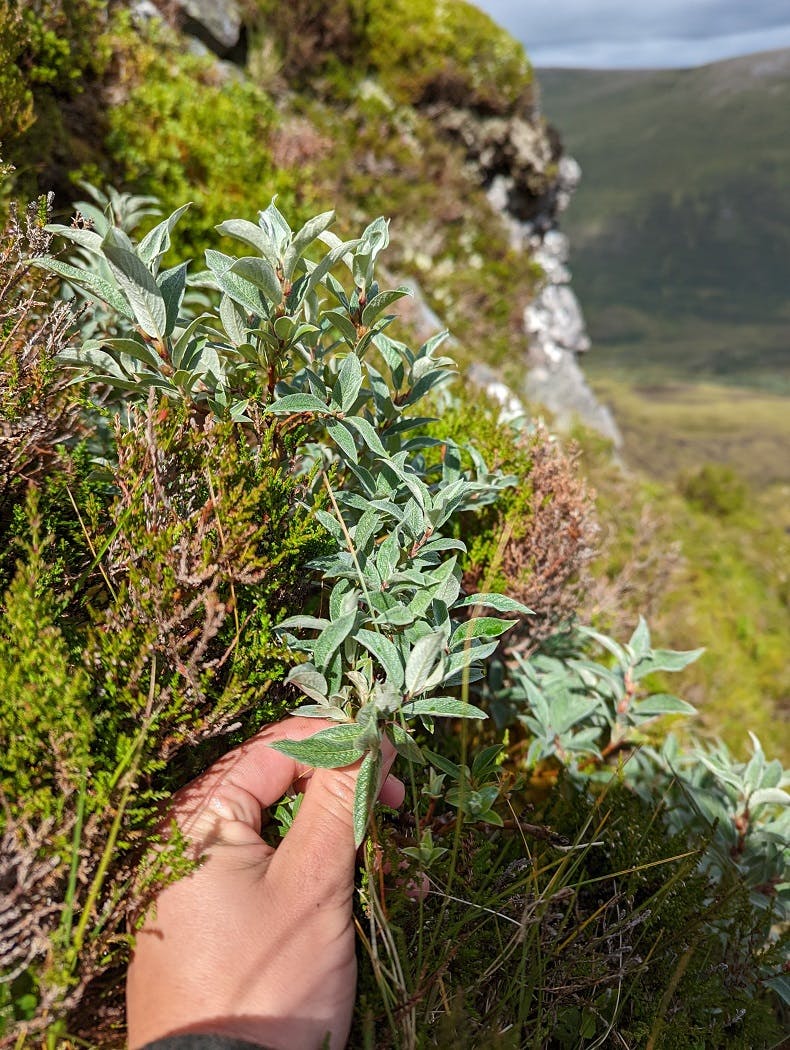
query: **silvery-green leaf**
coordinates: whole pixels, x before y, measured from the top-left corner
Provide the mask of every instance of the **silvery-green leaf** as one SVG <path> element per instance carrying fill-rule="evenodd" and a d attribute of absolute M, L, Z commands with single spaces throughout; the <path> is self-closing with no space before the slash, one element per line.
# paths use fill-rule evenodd
<path fill-rule="evenodd" d="M 499 619 L 494 617 L 480 616 L 460 624 L 453 633 L 450 644 L 452 648 L 456 648 L 471 638 L 495 638 L 516 625 L 516 621 Z"/>
<path fill-rule="evenodd" d="M 420 765 L 426 764 L 426 759 L 421 749 L 406 730 L 397 723 L 390 723 L 387 727 L 387 735 L 400 755 L 410 762 Z"/>
<path fill-rule="evenodd" d="M 346 423 L 354 428 L 358 432 L 369 449 L 377 455 L 386 457 L 387 453 L 376 430 L 369 421 L 361 417 L 355 416 L 351 416 L 346 419 Z"/>
<path fill-rule="evenodd" d="M 84 343 L 83 348 L 83 353 L 90 349 L 106 347 L 118 353 L 126 355 L 148 365 L 155 370 L 160 370 L 164 362 L 152 347 L 136 339 L 128 338 L 113 338 L 92 343 Z"/>
<path fill-rule="evenodd" d="M 402 689 L 404 681 L 404 670 L 397 647 L 387 637 L 379 633 L 362 628 L 356 632 L 355 637 L 373 656 L 386 673 L 387 680 L 395 689 Z"/>
<path fill-rule="evenodd" d="M 343 710 L 333 705 L 309 705 L 305 704 L 288 712 L 293 715 L 302 717 L 321 718 L 343 723 L 347 722 L 347 716 Z"/>
<path fill-rule="evenodd" d="M 634 680 L 638 681 L 650 674 L 660 671 L 671 672 L 677 672 L 694 662 L 702 655 L 705 650 L 701 648 L 696 650 L 686 651 L 654 650 L 638 662 L 631 672 Z"/>
<path fill-rule="evenodd" d="M 362 243 L 374 259 L 382 251 L 389 245 L 389 220 L 380 216 L 370 222 L 363 232 L 360 239 Z"/>
<path fill-rule="evenodd" d="M 499 644 L 497 640 L 480 644 L 478 641 L 473 641 L 469 647 L 465 646 L 457 652 L 450 655 L 445 668 L 444 685 L 449 686 L 459 684 L 466 680 L 467 673 L 471 673 L 470 681 L 477 681 L 481 676 L 480 670 L 472 665 L 486 659 L 497 650 Z M 471 672 L 467 672 L 467 668 L 471 668 Z"/>
<path fill-rule="evenodd" d="M 74 287 L 90 297 L 102 301 L 128 320 L 135 320 L 134 313 L 120 289 L 98 275 L 50 257 L 40 257 L 31 260 L 32 265 L 45 269 L 58 275 Z"/>
<path fill-rule="evenodd" d="M 414 385 L 401 403 L 403 407 L 408 407 L 420 400 L 424 397 L 433 389 L 448 382 L 453 376 L 453 372 L 443 369 L 435 369 L 420 378 Z"/>
<path fill-rule="evenodd" d="M 424 535 L 426 523 L 424 510 L 412 497 L 406 504 L 403 510 L 403 525 L 409 535 L 414 541 L 418 541 L 422 539 Z"/>
<path fill-rule="evenodd" d="M 359 847 L 364 839 L 369 819 L 378 794 L 381 768 L 381 752 L 367 752 L 359 771 L 355 790 L 353 815 L 354 819 L 354 835 L 355 845 Z"/>
<path fill-rule="evenodd" d="M 783 772 L 781 761 L 774 759 L 766 764 L 761 778 L 760 787 L 776 787 L 781 783 Z"/>
<path fill-rule="evenodd" d="M 166 325 L 165 332 L 167 336 L 171 335 L 176 325 L 181 304 L 186 285 L 187 264 L 183 263 L 160 274 L 158 278 L 158 284 L 165 303 L 166 313 Z"/>
<path fill-rule="evenodd" d="M 292 233 L 290 226 L 285 218 L 276 206 L 276 195 L 265 211 L 259 212 L 259 223 L 262 229 L 267 230 L 275 245 L 279 256 L 281 256 L 285 246 L 290 240 Z"/>
<path fill-rule="evenodd" d="M 397 529 L 393 531 L 379 546 L 376 552 L 376 564 L 382 580 L 388 580 L 392 575 L 399 561 L 401 553 L 401 548 Z"/>
<path fill-rule="evenodd" d="M 650 632 L 646 620 L 640 615 L 637 626 L 629 640 L 628 645 L 637 660 L 648 654 L 650 647 Z"/>
<path fill-rule="evenodd" d="M 432 600 L 438 600 L 443 602 L 449 607 L 454 606 L 458 596 L 461 585 L 457 575 L 453 574 L 448 574 L 445 579 L 441 581 L 440 585 L 432 591 Z"/>
<path fill-rule="evenodd" d="M 348 244 L 344 244 L 336 234 L 329 229 L 319 235 L 318 239 L 334 252 L 344 248 L 347 249 L 338 258 L 336 261 L 342 260 L 344 264 L 351 271 L 353 264 L 353 257 L 352 252 L 361 244 L 361 238 L 356 239 Z M 334 284 L 341 288 L 339 283 L 333 277 L 333 291 L 334 293 Z"/>
<path fill-rule="evenodd" d="M 205 327 L 205 321 L 213 316 L 209 314 L 201 314 L 190 321 L 182 330 L 173 344 L 171 352 L 172 362 L 175 367 L 180 367 L 182 360 L 186 355 L 191 342 L 199 331 Z"/>
<path fill-rule="evenodd" d="M 324 676 L 312 664 L 306 663 L 293 667 L 285 681 L 295 685 L 306 695 L 320 704 L 327 705 L 328 684 Z"/>
<path fill-rule="evenodd" d="M 353 530 L 353 535 L 354 545 L 358 551 L 367 554 L 370 542 L 381 526 L 381 517 L 373 508 L 365 511 Z"/>
<path fill-rule="evenodd" d="M 275 267 L 278 263 L 278 253 L 273 241 L 267 230 L 247 220 L 241 219 L 231 219 L 220 224 L 215 228 L 223 235 L 233 237 L 255 248 Z"/>
<path fill-rule="evenodd" d="M 415 474 L 408 471 L 398 464 L 395 457 L 389 457 L 384 466 L 395 474 L 398 478 L 409 490 L 423 511 L 432 504 L 428 488 Z M 356 419 L 357 428 L 362 432 L 360 424 L 368 421 Z M 349 422 L 354 421 L 356 417 L 352 417 Z M 373 430 L 368 422 L 367 427 Z M 378 454 L 387 455 L 386 452 Z"/>
<path fill-rule="evenodd" d="M 478 718 L 483 719 L 487 717 L 486 713 L 474 706 L 451 697 L 432 697 L 403 704 L 402 711 L 406 719 L 420 715 L 426 715 L 440 717 Z"/>
<path fill-rule="evenodd" d="M 86 201 L 76 201 L 74 207 L 76 212 L 85 219 L 92 223 L 95 229 L 102 237 L 110 225 L 105 211 L 100 207 Z M 77 184 L 85 188 L 90 185 L 86 183 L 80 182 Z M 160 212 L 152 210 L 149 214 L 156 215 Z M 155 199 L 151 197 L 151 202 L 154 203 Z"/>
<path fill-rule="evenodd" d="M 254 285 L 261 290 L 269 301 L 275 306 L 281 303 L 283 295 L 282 287 L 274 270 L 266 259 L 255 257 L 244 257 L 235 261 L 230 268 L 231 272 Z"/>
<path fill-rule="evenodd" d="M 170 234 L 180 218 L 191 205 L 189 203 L 180 207 L 167 218 L 152 229 L 140 242 L 137 249 L 138 254 L 146 266 L 156 269 L 161 258 L 169 249 L 171 244 Z"/>
<path fill-rule="evenodd" d="M 353 463 L 357 463 L 357 451 L 354 438 L 342 421 L 337 419 L 329 419 L 326 424 L 326 430 L 329 435 L 349 460 Z"/>
<path fill-rule="evenodd" d="M 657 716 L 667 714 L 697 715 L 697 712 L 693 705 L 679 698 L 669 694 L 653 694 L 645 699 L 632 705 L 631 710 L 633 714 L 641 716 Z"/>
<path fill-rule="evenodd" d="M 275 630 L 316 630 L 321 631 L 327 627 L 330 621 L 326 619 L 307 615 L 295 615 L 284 620 L 275 626 Z"/>
<path fill-rule="evenodd" d="M 374 296 L 366 305 L 362 313 L 362 324 L 369 327 L 383 310 L 396 301 L 406 296 L 413 296 L 412 290 L 404 285 L 396 289 L 384 291 Z"/>
<path fill-rule="evenodd" d="M 433 670 L 423 684 L 420 691 L 430 693 L 436 688 L 443 683 L 446 671 L 447 656 L 443 647 L 438 660 Z M 446 637 L 445 631 L 441 632 Z"/>
<path fill-rule="evenodd" d="M 122 238 L 119 231 L 110 228 L 102 243 L 102 249 L 112 271 L 114 277 L 132 308 L 136 320 L 140 327 L 147 335 L 162 340 L 165 334 L 167 325 L 167 313 L 164 298 L 151 272 L 137 255 L 126 247 L 127 238 Z"/>
<path fill-rule="evenodd" d="M 345 605 L 348 595 L 352 593 L 358 593 L 350 582 L 346 580 L 340 580 L 334 585 L 330 594 L 329 603 L 329 614 L 331 619 L 335 620 L 341 615 L 350 611 Z M 347 551 L 342 552 L 351 558 Z"/>
<path fill-rule="evenodd" d="M 358 398 L 363 379 L 362 368 L 359 360 L 355 353 L 350 353 L 346 357 L 341 366 L 332 390 L 332 400 L 340 407 L 343 412 L 349 412 Z"/>
<path fill-rule="evenodd" d="M 362 727 L 353 722 L 329 727 L 308 738 L 301 740 L 283 740 L 267 745 L 306 765 L 321 768 L 340 768 L 355 763 L 364 751 L 356 745 L 364 731 Z"/>
<path fill-rule="evenodd" d="M 626 665 L 630 662 L 626 652 L 617 642 L 606 635 L 591 628 L 586 626 L 579 626 L 577 629 L 579 633 L 594 640 L 613 655 L 620 665 Z"/>
<path fill-rule="evenodd" d="M 102 374 L 92 370 L 87 377 L 91 382 L 99 383 L 103 383 L 113 388 L 130 392 L 141 393 L 141 388 L 139 380 L 131 380 L 120 378 L 119 376 L 110 374 Z M 157 385 L 152 383 L 149 385 Z"/>
<path fill-rule="evenodd" d="M 344 616 L 357 611 L 361 592 L 357 588 L 352 588 L 342 594 L 339 611 L 340 615 Z"/>
<path fill-rule="evenodd" d="M 382 625 L 397 626 L 406 626 L 414 622 L 416 614 L 412 609 L 399 603 L 382 612 L 377 617 L 377 622 Z"/>
<path fill-rule="evenodd" d="M 341 336 L 349 346 L 354 347 L 357 341 L 357 331 L 353 322 L 347 314 L 341 309 L 336 309 L 332 310 L 325 310 L 322 316 L 322 320 L 327 322 L 339 332 Z"/>
<path fill-rule="evenodd" d="M 749 804 L 752 809 L 761 805 L 773 805 L 790 806 L 790 794 L 779 788 L 761 788 L 752 792 L 749 797 Z"/>
<path fill-rule="evenodd" d="M 330 697 L 334 696 L 340 692 L 342 686 L 344 671 L 344 662 L 342 649 L 338 649 L 334 654 L 325 668 L 326 675 L 329 686 Z"/>
<path fill-rule="evenodd" d="M 308 412 L 331 415 L 333 410 L 312 394 L 289 394 L 278 399 L 266 407 L 265 411 L 274 414 L 293 414 Z"/>
<path fill-rule="evenodd" d="M 328 211 L 310 219 L 294 237 L 284 253 L 283 260 L 283 269 L 284 277 L 289 280 L 293 274 L 296 264 L 306 250 L 320 235 L 324 233 L 335 220 L 335 211 Z"/>
<path fill-rule="evenodd" d="M 345 540 L 344 534 L 342 528 L 336 518 L 331 514 L 318 508 L 315 512 L 315 516 L 324 528 L 336 539 L 339 544 L 343 544 Z"/>
<path fill-rule="evenodd" d="M 388 680 L 384 682 L 376 681 L 370 695 L 370 701 L 378 715 L 390 716 L 399 709 L 402 701 L 401 690 Z"/>
<path fill-rule="evenodd" d="M 101 256 L 102 235 L 92 230 L 52 223 L 45 225 L 44 230 L 52 234 L 63 237 L 87 249 L 93 253 Z"/>
<path fill-rule="evenodd" d="M 330 622 L 320 635 L 316 641 L 313 653 L 315 665 L 320 669 L 325 669 L 331 658 L 352 631 L 356 621 L 357 612 L 350 612 Z"/>
<path fill-rule="evenodd" d="M 305 296 L 311 293 L 324 278 L 334 294 L 335 286 L 337 286 L 342 294 L 342 288 L 329 272 L 336 263 L 349 257 L 349 253 L 359 244 L 358 239 L 347 242 L 340 242 L 331 231 L 327 231 L 318 238 L 328 244 L 326 238 L 331 237 L 337 242 L 332 244 L 330 252 L 311 269 L 305 287 Z M 335 295 L 343 305 L 347 308 L 348 302 L 344 294 Z"/>
<path fill-rule="evenodd" d="M 82 367 L 90 366 L 92 370 L 91 378 L 99 378 L 93 373 L 105 372 L 109 375 L 125 380 L 130 378 L 128 373 L 116 357 L 99 348 L 95 345 L 88 345 L 81 350 L 76 357 L 66 354 L 58 357 L 67 363 Z"/>
<path fill-rule="evenodd" d="M 532 611 L 521 603 L 506 595 L 495 593 L 475 593 L 462 599 L 455 607 L 466 607 L 479 605 L 491 608 L 502 613 L 518 613 L 524 615 L 532 615 Z"/>
<path fill-rule="evenodd" d="M 223 294 L 220 304 L 220 319 L 225 331 L 233 345 L 237 347 L 247 342 L 248 332 L 245 313 L 227 294 Z"/>
<path fill-rule="evenodd" d="M 417 640 L 406 663 L 405 674 L 405 686 L 409 695 L 414 696 L 421 691 L 438 661 L 444 647 L 446 640 L 443 632 L 433 632 Z"/>
<path fill-rule="evenodd" d="M 227 294 L 244 309 L 253 314 L 260 316 L 267 316 L 267 305 L 257 287 L 237 274 L 232 272 L 231 267 L 236 260 L 208 248 L 205 253 L 206 262 L 219 289 Z"/>

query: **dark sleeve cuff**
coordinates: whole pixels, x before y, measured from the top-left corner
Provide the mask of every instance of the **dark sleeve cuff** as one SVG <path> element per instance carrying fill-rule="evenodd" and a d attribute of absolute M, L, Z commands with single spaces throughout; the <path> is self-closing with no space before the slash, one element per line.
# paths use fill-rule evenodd
<path fill-rule="evenodd" d="M 169 1036 L 147 1044 L 142 1050 L 268 1050 L 263 1045 L 220 1035 L 202 1034 L 197 1033 L 191 1034 L 185 1034 Z"/>

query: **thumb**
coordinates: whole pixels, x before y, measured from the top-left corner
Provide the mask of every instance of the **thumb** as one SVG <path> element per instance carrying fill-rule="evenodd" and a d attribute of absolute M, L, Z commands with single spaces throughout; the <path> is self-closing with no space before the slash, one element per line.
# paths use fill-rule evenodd
<path fill-rule="evenodd" d="M 269 878 L 283 878 L 284 884 L 301 885 L 302 889 L 317 888 L 322 902 L 331 896 L 337 901 L 351 900 L 356 854 L 354 830 L 354 800 L 362 759 L 353 765 L 339 769 L 316 769 L 307 783 L 304 798 L 290 830 L 275 852 Z M 376 789 L 372 794 L 376 797 L 397 755 L 389 742 L 384 741 Z"/>

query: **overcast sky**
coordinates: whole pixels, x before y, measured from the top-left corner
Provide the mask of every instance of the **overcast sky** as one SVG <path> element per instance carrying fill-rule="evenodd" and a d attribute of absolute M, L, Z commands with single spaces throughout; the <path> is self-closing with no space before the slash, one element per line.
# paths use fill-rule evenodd
<path fill-rule="evenodd" d="M 753 52 L 790 47 L 790 0 L 473 0 L 476 4 L 523 42 L 535 67 L 561 66 L 596 68 L 656 68 L 693 66 Z"/>

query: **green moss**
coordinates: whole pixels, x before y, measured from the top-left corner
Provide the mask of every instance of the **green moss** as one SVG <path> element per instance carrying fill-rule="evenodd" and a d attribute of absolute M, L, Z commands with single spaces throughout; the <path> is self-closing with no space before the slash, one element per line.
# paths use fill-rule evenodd
<path fill-rule="evenodd" d="M 57 818 L 87 771 L 94 729 L 87 702 L 90 691 L 90 681 L 84 669 L 74 668 L 66 639 L 59 626 L 66 596 L 50 588 L 53 567 L 41 531 L 35 494 L 28 500 L 28 511 L 34 523 L 30 542 L 21 550 L 16 573 L 0 605 L 0 678 L 4 683 L 0 705 L 0 732 L 5 743 L 0 756 L 0 792 L 14 814 L 34 819 Z"/>
<path fill-rule="evenodd" d="M 432 0 L 368 0 L 365 6 L 364 28 L 368 59 L 386 87 L 402 100 L 414 103 L 441 98 L 489 112 L 505 112 L 526 102 L 530 96 L 532 72 L 521 45 L 476 7 L 461 0 L 451 3 Z"/>
<path fill-rule="evenodd" d="M 531 102 L 533 76 L 522 46 L 478 8 L 461 0 L 411 0 L 334 0 L 330 3 L 300 0 L 284 5 L 268 0 L 256 0 L 262 30 L 274 35 L 285 73 L 290 81 L 310 86 L 325 97 L 348 98 L 350 86 L 366 75 L 375 74 L 398 102 L 420 104 L 440 98 L 486 112 L 507 112 Z"/>
<path fill-rule="evenodd" d="M 502 540 L 505 529 L 516 543 L 526 535 L 532 515 L 532 489 L 530 474 L 533 464 L 532 450 L 528 441 L 520 440 L 517 431 L 510 425 L 497 422 L 498 407 L 482 394 L 473 401 L 462 400 L 448 410 L 441 410 L 440 421 L 428 428 L 431 436 L 449 438 L 463 447 L 473 445 L 480 454 L 489 470 L 500 469 L 515 478 L 515 484 L 502 492 L 495 503 L 483 509 L 459 515 L 453 532 L 468 546 L 464 567 L 486 581 L 483 589 L 501 591 L 514 582 L 502 572 Z M 467 452 L 462 459 L 463 468 L 469 469 L 473 464 Z"/>
<path fill-rule="evenodd" d="M 280 194 L 282 208 L 299 217 L 301 198 L 298 174 L 275 166 L 270 145 L 277 118 L 273 103 L 264 91 L 208 58 L 188 54 L 170 33 L 153 27 L 145 38 L 126 30 L 116 39 L 129 69 L 122 87 L 126 98 L 108 114 L 109 131 L 106 147 L 114 179 L 120 178 L 137 192 L 155 194 L 166 214 L 190 199 L 194 204 L 179 225 L 179 243 L 184 253 L 200 256 L 208 244 L 216 245 L 210 229 L 233 214 L 254 219 L 258 210 L 266 206 L 273 195 Z"/>
<path fill-rule="evenodd" d="M 72 135 L 67 108 L 104 69 L 110 55 L 102 36 L 107 20 L 108 0 L 9 0 L 0 15 L 0 134 L 6 160 L 18 167 L 17 190 L 28 196 L 52 188 L 53 179 L 43 188 L 37 187 L 36 174 L 41 171 L 51 174 L 53 154 L 58 154 L 62 162 L 69 151 L 62 143 Z M 97 101 L 88 99 L 87 110 Z"/>

